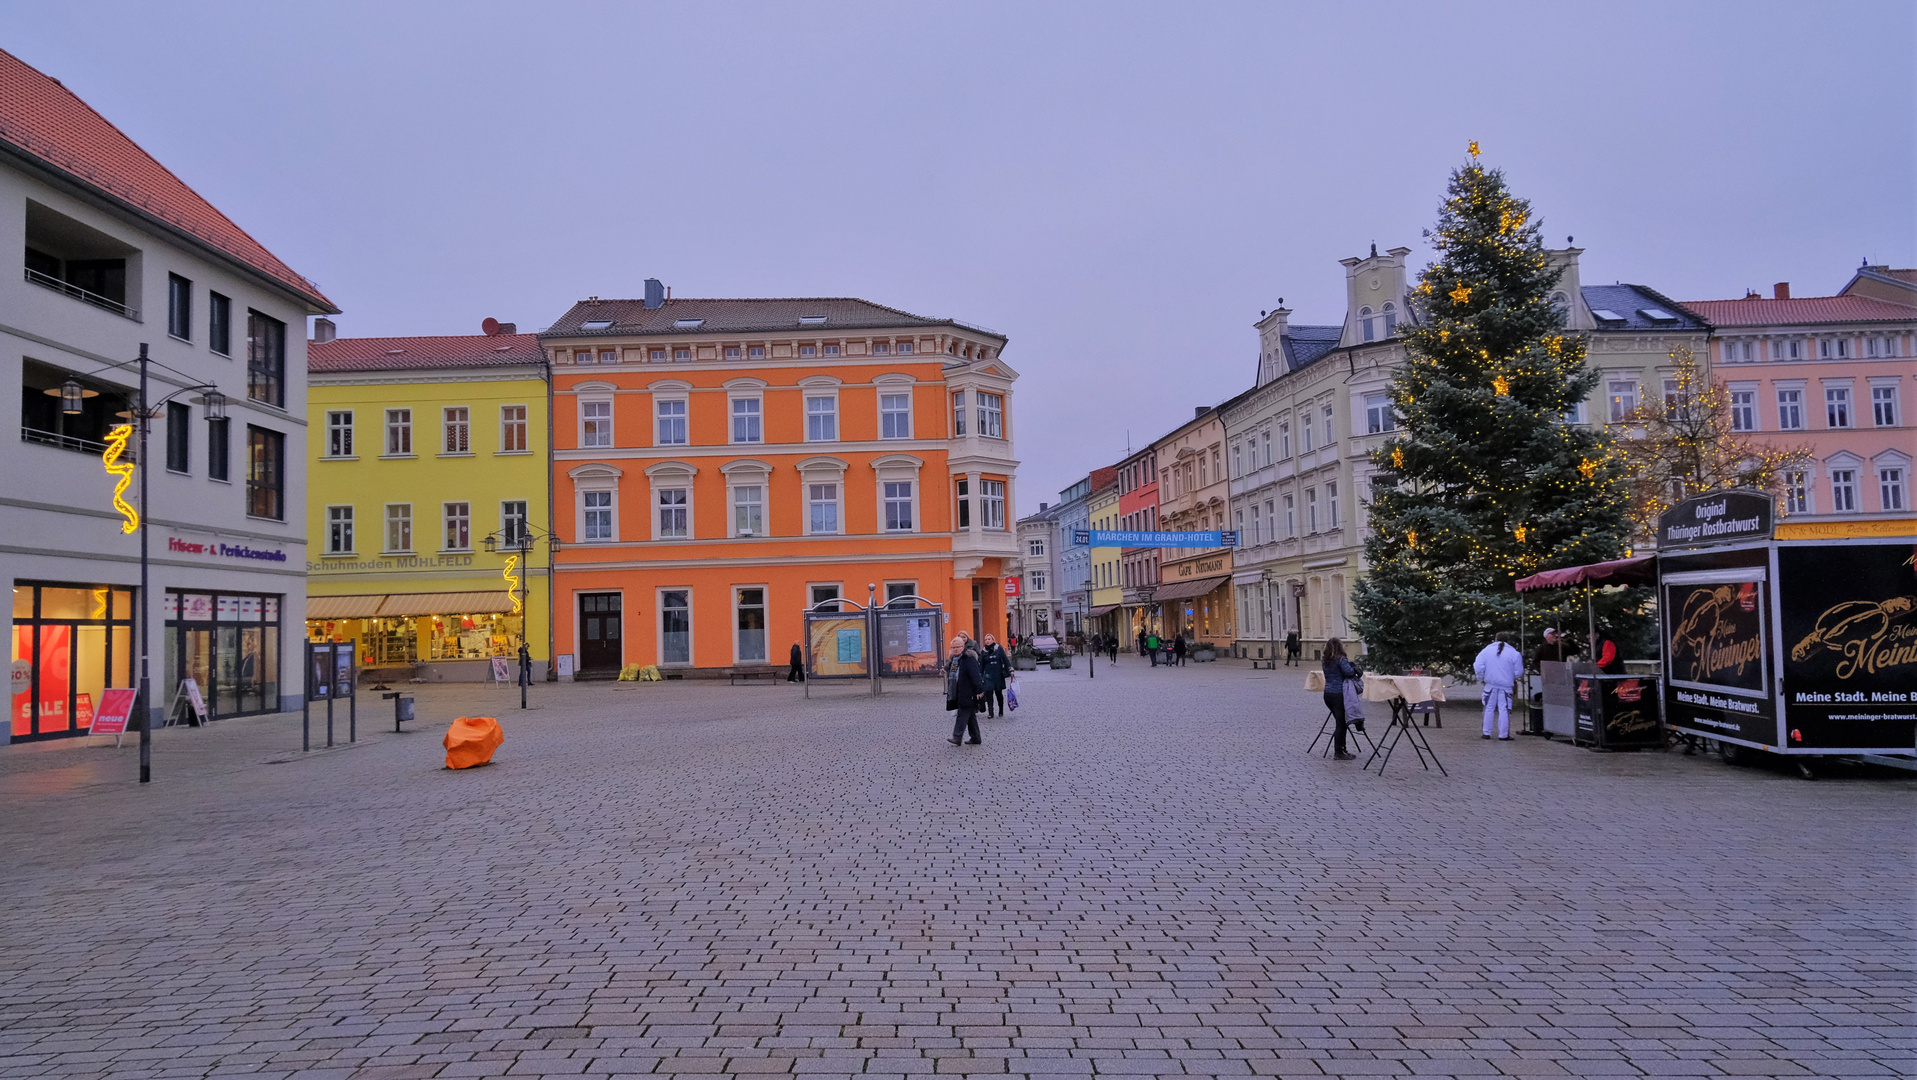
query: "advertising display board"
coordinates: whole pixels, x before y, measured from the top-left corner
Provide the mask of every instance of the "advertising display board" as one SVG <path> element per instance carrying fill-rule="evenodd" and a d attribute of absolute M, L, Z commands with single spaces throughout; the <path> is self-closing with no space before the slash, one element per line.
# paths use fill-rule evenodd
<path fill-rule="evenodd" d="M 1643 677 L 1578 674 L 1575 678 L 1575 721 L 1574 742 L 1610 750 L 1662 747 L 1665 737 L 1656 708 L 1656 681 Z"/>
<path fill-rule="evenodd" d="M 937 611 L 917 610 L 896 611 L 882 609 L 878 612 L 881 674 L 888 678 L 935 674 L 940 671 L 943 652 L 937 639 L 939 615 Z"/>
<path fill-rule="evenodd" d="M 1791 750 L 1910 750 L 1917 745 L 1917 565 L 1917 544 L 1903 543 L 1780 545 L 1777 551 L 1782 682 L 1786 713 L 1785 746 Z"/>
<path fill-rule="evenodd" d="M 865 636 L 868 619 L 864 612 L 853 614 L 808 612 L 806 618 L 808 668 L 808 678 L 866 678 L 870 675 L 865 644 Z"/>
<path fill-rule="evenodd" d="M 1662 580 L 1661 616 L 1665 622 L 1666 714 L 1671 725 L 1682 730 L 1764 746 L 1777 745 L 1777 724 L 1768 663 L 1771 616 L 1767 566 L 1746 566 L 1666 573 Z M 1764 556 L 1760 548 L 1743 559 L 1751 562 Z"/>

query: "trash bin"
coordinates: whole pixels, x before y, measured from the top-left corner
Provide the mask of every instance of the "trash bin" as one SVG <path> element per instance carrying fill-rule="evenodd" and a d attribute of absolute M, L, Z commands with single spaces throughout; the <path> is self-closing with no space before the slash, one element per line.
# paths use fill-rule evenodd
<path fill-rule="evenodd" d="M 396 702 L 396 719 L 401 722 L 411 721 L 415 719 L 415 697 L 408 695 L 401 695 Z"/>

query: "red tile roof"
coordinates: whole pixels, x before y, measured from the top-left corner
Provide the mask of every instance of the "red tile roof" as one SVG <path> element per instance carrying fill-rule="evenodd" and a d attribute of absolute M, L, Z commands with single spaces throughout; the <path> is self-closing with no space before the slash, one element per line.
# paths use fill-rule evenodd
<path fill-rule="evenodd" d="M 519 366 L 539 364 L 544 356 L 535 335 L 529 334 L 418 337 L 339 338 L 323 343 L 307 344 L 308 372 L 349 372 Z"/>
<path fill-rule="evenodd" d="M 1725 300 L 1687 301 L 1682 305 L 1717 327 L 1754 327 L 1832 323 L 1907 322 L 1917 321 L 1917 312 L 1910 307 L 1857 296 L 1795 298 L 1784 300 L 1760 298 Z"/>
<path fill-rule="evenodd" d="M 178 230 L 288 289 L 328 314 L 339 310 L 316 287 L 276 257 L 59 82 L 0 49 L 0 143 L 129 208 Z"/>

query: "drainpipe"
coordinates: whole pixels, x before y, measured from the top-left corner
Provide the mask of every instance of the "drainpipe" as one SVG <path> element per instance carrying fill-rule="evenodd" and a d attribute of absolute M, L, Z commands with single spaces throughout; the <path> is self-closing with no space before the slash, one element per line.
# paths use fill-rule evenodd
<path fill-rule="evenodd" d="M 545 478 L 547 489 L 547 530 L 549 537 L 556 536 L 556 528 L 553 473 L 555 465 L 553 454 L 554 438 L 554 415 L 553 374 L 549 355 L 542 347 L 540 365 L 541 378 L 546 383 L 547 415 L 547 463 L 545 469 Z M 556 633 L 556 552 L 549 538 L 548 543 L 548 669 L 546 681 L 557 682 Z"/>

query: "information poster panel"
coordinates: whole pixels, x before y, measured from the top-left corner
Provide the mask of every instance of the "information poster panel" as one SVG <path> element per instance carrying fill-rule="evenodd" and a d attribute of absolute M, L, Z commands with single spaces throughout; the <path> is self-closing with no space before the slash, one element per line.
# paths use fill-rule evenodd
<path fill-rule="evenodd" d="M 806 621 L 808 640 L 809 678 L 865 678 L 870 676 L 865 638 L 867 619 L 863 613 L 853 615 L 831 613 L 808 615 Z"/>
<path fill-rule="evenodd" d="M 1779 546 L 1779 620 L 1784 654 L 1781 661 L 1789 749 L 1873 749 L 1909 751 L 1917 744 L 1917 558 L 1917 544 Z"/>
<path fill-rule="evenodd" d="M 880 610 L 881 674 L 887 677 L 901 677 L 936 674 L 940 671 L 942 654 L 938 644 L 939 612 L 921 609 L 904 611 Z"/>

